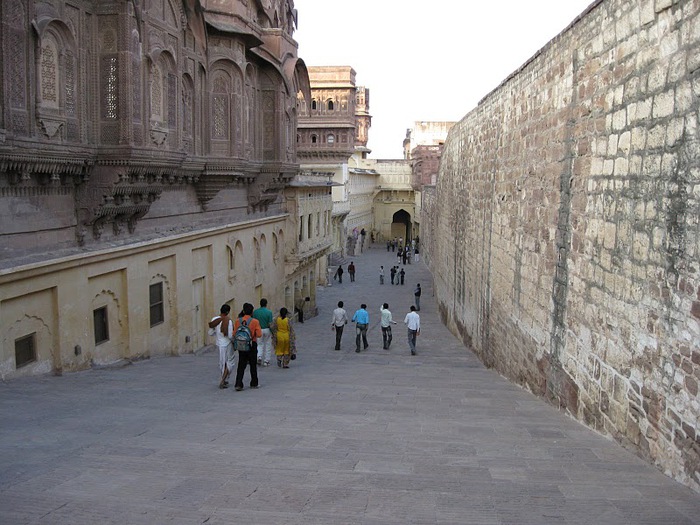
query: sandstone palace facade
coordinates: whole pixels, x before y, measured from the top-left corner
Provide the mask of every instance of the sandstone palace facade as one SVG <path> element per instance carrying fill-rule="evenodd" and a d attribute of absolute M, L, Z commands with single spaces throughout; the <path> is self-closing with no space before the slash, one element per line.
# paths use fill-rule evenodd
<path fill-rule="evenodd" d="M 57 0 L 49 1 L 15 0 L 0 3 L 0 302 L 0 377 L 78 369 L 95 364 L 193 351 L 205 344 L 206 321 L 227 301 L 237 313 L 244 301 L 254 302 L 264 295 L 274 307 L 291 306 L 296 295 L 312 295 L 318 273 L 316 257 L 300 255 L 297 243 L 314 241 L 285 235 L 306 218 L 287 214 L 284 195 L 300 168 L 296 161 L 297 94 L 310 98 L 308 74 L 292 37 L 297 18 L 292 0 Z M 330 223 L 330 210 L 323 219 Z"/>

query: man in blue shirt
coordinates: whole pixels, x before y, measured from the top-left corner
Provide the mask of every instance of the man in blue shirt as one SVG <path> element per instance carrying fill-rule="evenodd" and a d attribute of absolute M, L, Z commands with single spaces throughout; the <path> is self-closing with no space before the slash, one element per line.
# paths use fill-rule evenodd
<path fill-rule="evenodd" d="M 366 304 L 361 304 L 361 307 L 353 314 L 352 322 L 356 323 L 356 351 L 358 354 L 361 350 L 360 343 L 361 339 L 365 350 L 368 348 L 367 333 L 369 322 L 369 314 L 366 309 Z"/>

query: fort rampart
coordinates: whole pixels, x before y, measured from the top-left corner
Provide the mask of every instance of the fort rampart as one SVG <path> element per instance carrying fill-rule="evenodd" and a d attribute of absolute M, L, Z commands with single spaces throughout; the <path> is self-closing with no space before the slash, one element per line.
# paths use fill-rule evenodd
<path fill-rule="evenodd" d="M 444 322 L 488 365 L 592 427 L 632 449 L 669 475 L 699 491 L 700 443 L 700 223 L 700 0 L 602 0 L 595 3 L 452 128 L 445 146 L 434 198 L 425 201 L 441 203 L 425 211 L 421 233 L 435 280 L 436 293 Z"/>

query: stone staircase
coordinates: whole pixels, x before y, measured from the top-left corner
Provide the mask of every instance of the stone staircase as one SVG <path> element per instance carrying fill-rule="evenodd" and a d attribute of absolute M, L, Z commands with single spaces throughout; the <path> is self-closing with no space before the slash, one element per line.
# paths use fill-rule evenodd
<path fill-rule="evenodd" d="M 346 266 L 349 264 L 349 260 L 347 258 L 343 257 L 339 253 L 335 252 L 337 253 L 332 253 L 329 257 L 329 266 L 333 267 L 337 267 L 340 265 Z"/>

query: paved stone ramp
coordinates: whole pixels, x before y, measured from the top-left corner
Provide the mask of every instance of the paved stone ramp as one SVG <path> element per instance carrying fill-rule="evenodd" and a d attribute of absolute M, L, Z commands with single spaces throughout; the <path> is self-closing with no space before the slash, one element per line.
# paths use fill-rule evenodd
<path fill-rule="evenodd" d="M 387 272 L 397 259 L 378 246 L 354 259 L 358 280 L 318 290 L 319 316 L 297 326 L 299 357 L 288 370 L 271 367 L 260 370 L 260 390 L 217 390 L 217 353 L 148 360 L 121 368 L 17 380 L 0 384 L 0 524 L 210 524 L 280 525 L 555 524 L 700 524 L 700 496 L 672 480 L 616 444 L 591 431 L 486 368 L 439 323 L 429 273 L 422 263 L 407 265 L 405 286 L 378 285 L 378 266 L 384 264 Z M 330 311 L 341 298 L 350 314 L 365 301 L 371 314 L 370 349 L 355 354 L 353 325 L 347 327 L 341 351 L 335 353 Z M 412 301 L 415 282 L 422 283 L 422 331 L 416 356 L 410 356 L 402 321 Z M 398 324 L 390 351 L 383 351 L 378 323 L 380 303 L 388 301 Z"/>

